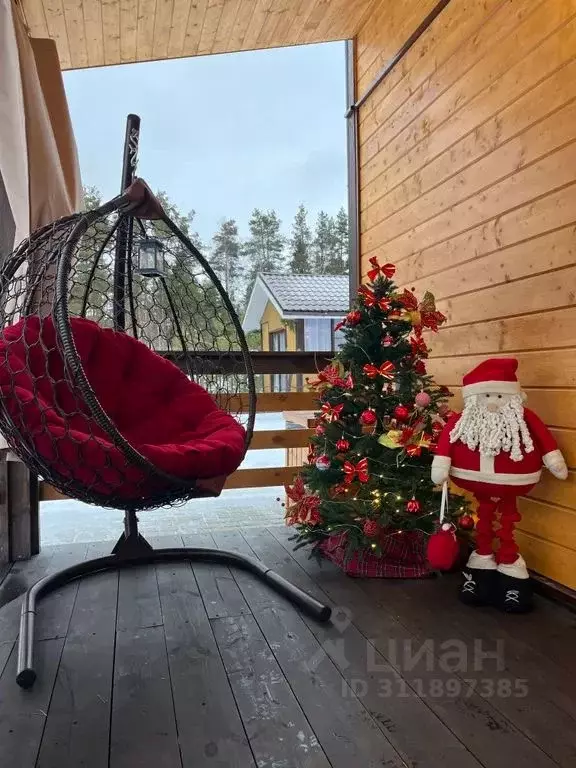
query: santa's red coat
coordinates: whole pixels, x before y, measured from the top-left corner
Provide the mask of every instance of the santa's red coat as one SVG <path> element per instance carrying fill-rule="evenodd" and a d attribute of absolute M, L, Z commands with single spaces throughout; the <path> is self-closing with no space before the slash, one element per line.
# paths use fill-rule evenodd
<path fill-rule="evenodd" d="M 471 450 L 460 440 L 450 444 L 450 433 L 462 415 L 457 413 L 450 417 L 441 433 L 435 453 L 437 457 L 450 457 L 450 476 L 455 484 L 479 496 L 486 495 L 493 497 L 516 496 L 525 494 L 533 488 L 540 478 L 544 457 L 557 449 L 557 444 L 547 427 L 533 411 L 524 408 L 524 418 L 534 444 L 534 450 L 528 453 L 522 444 L 521 448 L 523 456 L 521 461 L 512 461 L 508 452 L 501 451 L 496 457 L 481 456 L 479 450 Z"/>

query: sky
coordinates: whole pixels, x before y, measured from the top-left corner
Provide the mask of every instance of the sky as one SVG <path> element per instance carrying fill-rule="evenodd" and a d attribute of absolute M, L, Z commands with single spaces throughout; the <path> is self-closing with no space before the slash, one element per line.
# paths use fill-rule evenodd
<path fill-rule="evenodd" d="M 138 173 L 154 189 L 162 189 L 183 211 L 196 210 L 195 227 L 207 244 L 223 218 L 236 218 L 242 236 L 247 236 L 247 226 L 252 208 L 275 208 L 283 222 L 283 232 L 288 233 L 296 208 L 302 201 L 314 218 L 320 209 L 333 215 L 346 201 L 346 152 L 344 43 L 335 43 L 80 70 L 63 73 L 79 153 L 83 184 L 98 187 L 106 201 L 119 192 L 125 120 L 130 111 L 142 117 Z"/>

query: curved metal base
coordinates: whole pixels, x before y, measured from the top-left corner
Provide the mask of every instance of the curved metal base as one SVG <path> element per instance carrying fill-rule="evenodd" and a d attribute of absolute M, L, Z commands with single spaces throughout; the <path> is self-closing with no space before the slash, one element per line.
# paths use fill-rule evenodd
<path fill-rule="evenodd" d="M 201 548 L 176 548 L 155 550 L 139 535 L 139 542 L 128 554 L 126 550 L 127 539 L 122 537 L 111 555 L 83 562 L 60 571 L 42 579 L 29 589 L 25 596 L 21 613 L 17 674 L 16 681 L 22 688 L 30 688 L 36 679 L 36 672 L 34 668 L 34 626 L 38 601 L 46 594 L 77 578 L 107 570 L 136 565 L 184 560 L 212 563 L 236 567 L 252 573 L 290 601 L 297 607 L 318 621 L 325 622 L 330 619 L 331 609 L 291 583 L 256 559 L 230 551 Z"/>

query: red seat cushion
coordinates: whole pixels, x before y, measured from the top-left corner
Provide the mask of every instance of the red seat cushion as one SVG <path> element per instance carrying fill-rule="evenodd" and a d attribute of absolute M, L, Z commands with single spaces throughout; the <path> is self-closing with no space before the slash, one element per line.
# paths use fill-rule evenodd
<path fill-rule="evenodd" d="M 127 334 L 103 328 L 89 320 L 73 318 L 71 324 L 74 341 L 87 378 L 102 407 L 116 428 L 133 447 L 160 470 L 188 481 L 231 474 L 242 461 L 245 447 L 245 430 L 231 415 L 219 409 L 208 392 L 190 380 L 179 368 Z M 158 492 L 158 480 L 148 476 L 116 446 L 106 432 L 97 426 L 79 392 L 66 375 L 52 320 L 31 316 L 3 330 L 0 336 L 0 393 L 4 406 L 23 440 L 53 472 L 107 495 L 119 495 L 123 498 L 140 498 L 147 493 Z"/>

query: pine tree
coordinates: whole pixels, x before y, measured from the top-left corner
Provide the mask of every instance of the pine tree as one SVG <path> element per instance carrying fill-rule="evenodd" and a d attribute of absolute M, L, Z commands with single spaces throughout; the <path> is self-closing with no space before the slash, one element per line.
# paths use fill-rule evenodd
<path fill-rule="evenodd" d="M 249 222 L 250 237 L 243 243 L 242 252 L 246 265 L 247 279 L 245 299 L 245 304 L 251 292 L 257 272 L 277 273 L 284 271 L 284 238 L 280 232 L 281 222 L 274 210 L 265 212 L 255 208 Z"/>
<path fill-rule="evenodd" d="M 198 315 L 204 313 L 207 306 L 205 288 L 203 284 L 204 270 L 181 242 L 177 240 L 163 221 L 151 221 L 149 228 L 149 234 L 159 239 L 165 247 L 165 285 L 179 315 L 179 328 L 173 322 L 169 299 L 160 281 L 134 275 L 134 290 L 142 339 L 154 345 L 165 344 L 167 348 L 178 349 L 182 347 L 181 333 L 186 344 L 200 348 L 205 338 L 207 346 L 213 344 L 217 319 L 210 315 L 204 317 L 204 324 L 199 324 Z M 198 233 L 194 229 L 195 210 L 183 213 L 164 191 L 159 190 L 155 193 L 167 215 L 191 241 L 194 246 L 204 255 L 205 247 Z M 202 328 L 199 339 L 198 328 Z"/>
<path fill-rule="evenodd" d="M 193 230 L 193 223 L 196 216 L 196 211 L 192 210 L 185 214 L 172 201 L 164 191 L 158 189 L 156 196 L 163 208 L 165 212 L 190 239 L 193 244 L 203 253 L 205 247 L 197 231 Z M 162 222 L 156 222 L 154 226 L 155 236 L 160 238 L 172 236 L 165 224 Z"/>
<path fill-rule="evenodd" d="M 348 270 L 349 252 L 349 240 L 348 217 L 344 207 L 340 207 L 335 219 L 331 220 L 332 238 L 332 245 L 327 268 L 328 274 L 347 274 Z"/>
<path fill-rule="evenodd" d="M 292 227 L 292 236 L 290 240 L 290 253 L 291 259 L 289 265 L 289 270 L 291 274 L 307 274 L 311 272 L 310 256 L 311 238 L 311 233 L 307 221 L 307 212 L 304 205 L 300 204 L 294 219 Z"/>
<path fill-rule="evenodd" d="M 440 494 L 429 479 L 433 447 L 449 413 L 446 388 L 437 386 L 426 370 L 427 346 L 422 335 L 423 328 L 435 330 L 446 320 L 435 308 L 433 296 L 427 292 L 421 304 L 409 290 L 400 292 L 392 281 L 393 265 L 378 266 L 374 258 L 370 284 L 359 289 L 356 305 L 343 322 L 345 341 L 331 365 L 322 371 L 311 385 L 318 388 L 321 409 L 316 418 L 316 431 L 309 448 L 309 462 L 287 493 L 290 500 L 286 520 L 289 525 L 296 525 L 298 545 L 311 543 L 318 553 L 330 538 L 337 535 L 349 558 L 356 552 L 385 556 L 389 539 L 404 532 L 420 532 L 419 538 L 433 531 L 440 506 Z M 467 503 L 457 496 L 449 506 L 461 515 Z"/>
<path fill-rule="evenodd" d="M 74 276 L 71 288 L 70 303 L 70 313 L 83 315 L 92 320 L 105 324 L 108 320 L 113 288 L 113 274 L 112 269 L 114 238 L 106 245 L 113 223 L 111 217 L 107 217 L 91 225 L 87 230 L 74 256 L 73 272 Z M 98 209 L 102 204 L 101 193 L 94 187 L 85 187 L 83 193 L 85 211 Z M 90 279 L 90 289 L 86 293 L 86 287 Z M 98 257 L 98 264 L 94 263 Z M 104 251 L 100 252 L 104 246 Z"/>
<path fill-rule="evenodd" d="M 314 265 L 314 273 L 320 275 L 328 273 L 328 267 L 334 247 L 334 223 L 330 216 L 324 211 L 320 211 L 317 218 L 315 229 L 315 234 L 313 243 Z"/>
<path fill-rule="evenodd" d="M 232 219 L 228 219 L 221 222 L 219 230 L 213 235 L 213 247 L 210 261 L 212 266 L 217 273 L 233 303 L 235 303 L 242 271 L 242 266 L 240 260 L 240 243 L 236 221 Z"/>

